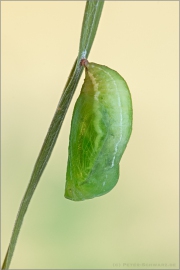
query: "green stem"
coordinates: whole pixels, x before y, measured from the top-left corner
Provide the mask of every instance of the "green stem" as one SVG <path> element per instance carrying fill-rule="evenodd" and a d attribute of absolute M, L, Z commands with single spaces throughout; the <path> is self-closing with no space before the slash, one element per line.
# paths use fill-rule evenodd
<path fill-rule="evenodd" d="M 82 73 L 83 69 L 80 65 L 80 59 L 88 57 L 91 47 L 95 37 L 96 32 L 100 19 L 104 1 L 100 0 L 92 0 L 88 1 L 87 0 L 84 16 L 82 27 L 80 43 L 78 56 L 74 64 L 65 87 L 62 95 L 59 102 L 53 118 L 47 134 L 36 162 L 26 191 L 21 203 L 14 227 L 11 238 L 9 246 L 3 264 L 2 269 L 9 269 L 9 268 L 15 248 L 17 240 L 23 221 L 26 212 L 37 185 L 50 157 L 55 144 L 68 108 Z"/>

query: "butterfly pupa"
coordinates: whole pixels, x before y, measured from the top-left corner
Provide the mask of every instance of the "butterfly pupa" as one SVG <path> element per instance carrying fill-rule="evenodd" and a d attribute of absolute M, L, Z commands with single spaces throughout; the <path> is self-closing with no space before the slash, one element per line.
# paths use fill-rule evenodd
<path fill-rule="evenodd" d="M 93 63 L 89 63 L 86 59 L 81 59 L 81 65 L 85 67 L 85 79 L 81 91 L 74 108 L 69 139 L 68 160 L 65 191 L 65 198 L 75 201 L 80 201 L 100 196 L 109 192 L 116 184 L 119 178 L 119 163 L 129 140 L 132 130 L 132 104 L 131 95 L 127 83 L 116 71 L 111 69 L 106 66 Z"/>

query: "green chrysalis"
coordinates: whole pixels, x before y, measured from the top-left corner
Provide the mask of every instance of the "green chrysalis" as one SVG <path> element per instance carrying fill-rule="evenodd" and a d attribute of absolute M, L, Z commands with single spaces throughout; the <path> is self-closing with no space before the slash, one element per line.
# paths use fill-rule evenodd
<path fill-rule="evenodd" d="M 89 63 L 86 59 L 81 59 L 81 65 L 85 67 L 86 76 L 81 91 L 80 95 L 77 100 L 75 105 L 71 124 L 71 128 L 69 142 L 68 163 L 67 168 L 65 194 L 65 198 L 75 201 L 81 201 L 103 195 L 110 191 L 117 183 L 119 176 L 119 163 L 130 137 L 132 129 L 132 105 L 131 96 L 126 82 L 117 72 L 105 66 L 93 63 Z"/>

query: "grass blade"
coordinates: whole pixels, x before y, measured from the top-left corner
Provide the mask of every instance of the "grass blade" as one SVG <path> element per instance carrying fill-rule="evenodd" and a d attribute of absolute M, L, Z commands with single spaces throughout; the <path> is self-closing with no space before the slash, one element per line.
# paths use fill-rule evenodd
<path fill-rule="evenodd" d="M 82 27 L 79 50 L 78 56 L 74 64 L 65 87 L 62 95 L 59 102 L 53 118 L 47 134 L 36 162 L 26 191 L 21 203 L 16 220 L 12 234 L 9 246 L 3 264 L 2 269 L 9 269 L 9 268 L 15 248 L 17 240 L 23 221 L 26 212 L 32 197 L 42 174 L 45 168 L 50 157 L 58 136 L 60 130 L 65 116 L 72 98 L 75 91 L 83 70 L 80 64 L 80 59 L 88 57 L 92 44 L 93 43 L 101 14 L 104 2 L 99 0 L 95 1 L 91 0 L 87 1 L 84 16 Z"/>

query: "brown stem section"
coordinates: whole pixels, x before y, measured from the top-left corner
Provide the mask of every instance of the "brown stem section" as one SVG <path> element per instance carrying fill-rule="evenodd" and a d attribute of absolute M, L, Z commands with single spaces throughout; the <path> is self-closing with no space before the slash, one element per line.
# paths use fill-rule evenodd
<path fill-rule="evenodd" d="M 80 65 L 86 67 L 87 68 L 89 64 L 88 60 L 87 59 L 83 59 L 80 61 Z"/>

